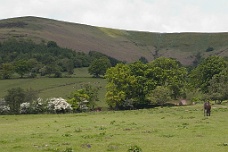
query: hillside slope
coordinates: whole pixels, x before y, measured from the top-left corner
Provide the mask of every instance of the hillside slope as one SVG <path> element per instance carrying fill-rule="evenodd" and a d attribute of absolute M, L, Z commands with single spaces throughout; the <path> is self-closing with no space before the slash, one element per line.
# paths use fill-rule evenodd
<path fill-rule="evenodd" d="M 18 18 L 0 20 L 0 42 L 10 38 L 26 38 L 34 40 L 36 42 L 46 41 L 46 42 L 51 40 L 57 42 L 59 46 L 70 48 L 76 51 L 81 51 L 85 52 L 94 51 L 98 51 L 123 61 L 130 62 L 136 61 L 141 57 L 145 57 L 150 61 L 156 57 L 163 56 L 175 58 L 185 65 L 193 64 L 196 54 L 200 52 L 202 56 L 215 55 L 228 56 L 228 33 L 160 33 L 142 32 L 122 30 L 111 29 L 66 22 L 58 21 L 49 19 L 34 17 L 22 17 Z M 210 47 L 214 49 L 211 51 L 205 51 Z"/>

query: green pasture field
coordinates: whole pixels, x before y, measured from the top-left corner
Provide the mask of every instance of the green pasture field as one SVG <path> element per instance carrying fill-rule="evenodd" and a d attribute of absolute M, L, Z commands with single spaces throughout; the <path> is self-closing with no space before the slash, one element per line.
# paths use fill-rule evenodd
<path fill-rule="evenodd" d="M 169 107 L 126 111 L 108 111 L 73 114 L 63 114 L 25 115 L 0 115 L 0 142 L 1 152 L 72 152 L 85 152 L 89 151 L 94 152 L 104 152 L 108 151 L 127 152 L 130 147 L 135 145 L 141 148 L 143 152 L 228 152 L 228 132 L 227 128 L 228 120 L 228 105 L 212 105 L 212 112 L 210 117 L 203 117 L 202 104 L 197 105 Z"/>
<path fill-rule="evenodd" d="M 74 75 L 69 78 L 50 78 L 44 77 L 32 78 L 12 79 L 4 80 L 0 80 L 0 98 L 2 98 L 7 94 L 7 90 L 12 89 L 10 88 L 20 87 L 24 89 L 29 89 L 38 90 L 39 92 L 39 97 L 43 98 L 43 99 L 55 97 L 59 97 L 68 98 L 71 93 L 72 92 L 78 89 L 80 89 L 82 84 L 89 83 L 92 85 L 97 86 L 101 86 L 101 88 L 98 95 L 100 100 L 100 102 L 96 102 L 98 106 L 107 107 L 107 106 L 104 100 L 106 90 L 105 88 L 106 84 L 106 80 L 102 78 L 91 78 L 93 77 L 88 74 L 88 72 L 87 68 L 79 68 L 75 69 Z"/>

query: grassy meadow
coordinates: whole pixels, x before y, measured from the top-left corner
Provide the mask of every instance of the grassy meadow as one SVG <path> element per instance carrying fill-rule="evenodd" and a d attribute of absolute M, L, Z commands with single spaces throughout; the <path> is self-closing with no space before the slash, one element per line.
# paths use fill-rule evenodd
<path fill-rule="evenodd" d="M 103 152 L 107 151 L 126 152 L 132 146 L 137 146 L 141 148 L 143 152 L 163 152 L 167 151 L 184 152 L 224 152 L 228 151 L 228 132 L 227 128 L 228 120 L 228 105 L 213 105 L 211 117 L 204 117 L 201 104 L 196 105 L 179 107 L 169 107 L 127 111 L 109 111 L 73 114 L 63 114 L 59 115 L 55 114 L 35 115 L 0 115 L 0 142 L 1 152 L 17 151 L 30 152 L 40 152 L 44 151 L 57 152 L 84 151 Z"/>
<path fill-rule="evenodd" d="M 89 68 L 78 68 L 74 70 L 74 75 L 68 78 L 50 78 L 44 77 L 32 78 L 12 79 L 4 80 L 0 80 L 0 98 L 2 98 L 7 94 L 7 90 L 12 89 L 10 88 L 20 87 L 24 89 L 28 89 L 32 88 L 33 90 L 37 90 L 39 93 L 39 97 L 43 98 L 43 99 L 55 97 L 62 97 L 66 99 L 71 93 L 72 92 L 78 89 L 80 89 L 82 84 L 89 83 L 92 85 L 97 86 L 97 85 L 101 86 L 98 96 L 100 100 L 100 102 L 96 102 L 98 106 L 107 107 L 107 106 L 104 100 L 105 92 L 106 80 L 102 78 L 92 78 L 90 74 L 89 76 L 88 69 Z"/>

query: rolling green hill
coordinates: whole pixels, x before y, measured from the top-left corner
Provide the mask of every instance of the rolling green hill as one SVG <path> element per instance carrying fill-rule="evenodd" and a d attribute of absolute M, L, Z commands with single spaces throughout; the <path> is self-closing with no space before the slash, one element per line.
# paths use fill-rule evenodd
<path fill-rule="evenodd" d="M 20 17 L 16 18 L 0 20 L 0 43 L 10 38 L 22 39 L 20 38 L 31 39 L 36 42 L 46 41 L 53 41 L 57 42 L 59 46 L 69 48 L 78 51 L 88 52 L 91 51 L 98 51 L 105 54 L 120 60 L 128 62 L 132 62 L 137 60 L 141 57 L 146 57 L 149 62 L 156 57 L 162 56 L 175 58 L 185 65 L 191 65 L 197 54 L 201 53 L 202 57 L 206 57 L 212 55 L 228 56 L 228 33 L 160 33 L 142 32 L 122 30 L 113 29 L 91 26 L 48 19 L 35 17 Z"/>

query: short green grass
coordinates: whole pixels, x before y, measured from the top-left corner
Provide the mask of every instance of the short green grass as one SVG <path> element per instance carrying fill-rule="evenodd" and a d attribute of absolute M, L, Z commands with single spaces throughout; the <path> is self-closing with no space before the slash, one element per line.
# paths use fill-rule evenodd
<path fill-rule="evenodd" d="M 43 99 L 55 97 L 60 97 L 67 98 L 71 93 L 72 92 L 78 89 L 80 89 L 82 84 L 89 83 L 94 86 L 101 86 L 98 96 L 100 100 L 101 101 L 96 104 L 103 107 L 107 106 L 104 100 L 105 92 L 106 80 L 102 78 L 91 78 L 93 77 L 88 74 L 88 68 L 77 68 L 74 73 L 76 73 L 70 78 L 44 78 L 46 77 L 38 78 L 28 78 L 18 79 L 0 80 L 0 98 L 2 98 L 7 94 L 7 90 L 12 89 L 10 88 L 20 87 L 24 89 L 29 89 L 31 88 L 39 91 L 39 97 L 43 98 Z"/>
<path fill-rule="evenodd" d="M 195 106 L 175 107 L 169 107 L 138 110 L 126 111 L 109 111 L 74 114 L 66 114 L 56 115 L 52 114 L 38 115 L 0 115 L 0 142 L 1 152 L 17 151 L 30 152 L 40 152 L 44 151 L 59 152 L 69 151 L 80 152 L 86 151 L 101 152 L 106 151 L 127 152 L 130 146 L 136 145 L 141 148 L 143 152 L 163 152 L 167 151 L 184 152 L 224 152 L 228 151 L 228 131 L 227 129 L 228 105 L 213 105 L 211 117 L 203 117 L 202 105 L 193 105 Z"/>

